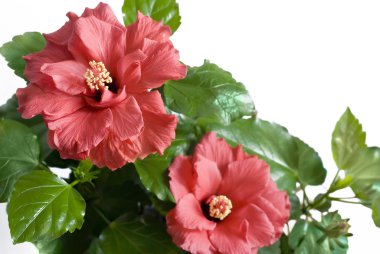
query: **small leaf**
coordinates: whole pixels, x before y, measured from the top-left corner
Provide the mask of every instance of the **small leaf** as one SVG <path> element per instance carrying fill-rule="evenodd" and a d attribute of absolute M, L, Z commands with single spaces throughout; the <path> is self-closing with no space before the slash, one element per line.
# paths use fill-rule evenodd
<path fill-rule="evenodd" d="M 173 141 L 170 147 L 165 150 L 163 156 L 155 155 L 151 155 L 143 160 L 137 160 L 134 164 L 139 175 L 141 181 L 147 190 L 155 194 L 160 200 L 165 201 L 169 201 L 174 202 L 174 199 L 169 189 L 168 184 L 169 179 L 168 178 L 167 170 L 170 165 L 173 158 L 178 155 L 183 153 L 188 147 L 186 140 L 177 138 L 177 139 Z"/>
<path fill-rule="evenodd" d="M 150 253 L 161 254 L 180 253 L 177 247 L 172 243 L 171 239 L 167 233 L 164 225 L 154 224 L 148 224 L 136 219 L 132 219 L 121 217 L 109 225 L 101 234 L 99 238 L 101 248 L 105 254 L 123 254 L 128 253 L 141 254 Z"/>
<path fill-rule="evenodd" d="M 374 222 L 377 227 L 380 227 L 380 196 L 378 197 L 373 201 L 372 206 L 372 217 Z"/>
<path fill-rule="evenodd" d="M 208 126 L 208 131 L 216 131 L 219 135 L 227 140 L 231 145 L 242 144 L 246 152 L 257 155 L 264 160 L 270 165 L 272 177 L 280 189 L 286 190 L 290 192 L 295 189 L 296 183 L 299 179 L 303 183 L 309 185 L 318 185 L 323 183 L 326 175 L 326 171 L 318 154 L 309 146 L 297 138 L 291 136 L 285 128 L 277 124 L 257 119 L 243 119 L 232 122 L 230 125 L 214 124 Z"/>
<path fill-rule="evenodd" d="M 341 169 L 347 169 L 349 166 L 353 155 L 358 151 L 366 147 L 365 141 L 366 135 L 364 131 L 362 130 L 362 126 L 356 117 L 352 113 L 348 107 L 345 112 L 337 123 L 332 137 L 332 147 L 333 155 L 337 165 Z"/>
<path fill-rule="evenodd" d="M 291 194 L 290 193 L 289 198 L 291 205 L 290 220 L 294 220 L 298 219 L 301 215 L 302 214 L 300 201 L 297 195 L 295 194 Z"/>
<path fill-rule="evenodd" d="M 157 21 L 163 21 L 163 24 L 170 26 L 173 34 L 177 30 L 181 23 L 181 17 L 179 13 L 179 9 L 178 5 L 175 0 L 125 0 L 122 8 L 124 23 L 126 26 L 131 24 L 135 22 L 137 16 L 137 12 L 139 11 Z"/>
<path fill-rule="evenodd" d="M 176 81 L 169 81 L 165 84 L 164 89 L 166 104 L 170 109 L 176 112 L 195 119 L 201 119 L 214 120 L 223 124 L 228 124 L 232 121 L 240 118 L 244 116 L 251 116 L 255 114 L 255 109 L 254 104 L 250 97 L 248 92 L 243 85 L 235 80 L 230 73 L 207 61 L 205 61 L 203 65 L 199 67 L 192 67 L 188 68 L 187 78 Z"/>
<path fill-rule="evenodd" d="M 13 188 L 14 184 L 20 176 L 30 171 L 39 164 L 39 146 L 37 140 L 37 138 L 29 128 L 22 124 L 11 120 L 0 120 L 0 202 L 6 202 Z"/>
<path fill-rule="evenodd" d="M 28 241 L 32 242 L 39 241 L 47 241 L 57 238 L 66 232 L 73 232 L 77 229 L 80 229 L 84 221 L 85 207 L 85 202 L 79 193 L 63 180 L 51 173 L 46 171 L 33 171 L 19 178 L 15 185 L 10 197 L 8 208 L 8 220 L 12 238 L 14 243 L 18 243 Z"/>
<path fill-rule="evenodd" d="M 23 74 L 25 67 L 26 63 L 22 57 L 31 53 L 40 51 L 44 48 L 45 44 L 45 40 L 41 33 L 35 32 L 29 32 L 13 37 L 12 41 L 5 43 L 0 49 L 0 54 L 3 55 L 7 62 L 9 67 L 14 70 L 15 74 L 22 78 L 26 80 L 25 76 Z"/>

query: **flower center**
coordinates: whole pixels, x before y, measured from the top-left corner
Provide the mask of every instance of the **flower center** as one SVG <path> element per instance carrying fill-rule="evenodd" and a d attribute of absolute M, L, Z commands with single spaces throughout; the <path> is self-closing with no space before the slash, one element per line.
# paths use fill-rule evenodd
<path fill-rule="evenodd" d="M 93 60 L 89 62 L 90 68 L 87 69 L 84 75 L 87 84 L 91 90 L 98 90 L 104 88 L 102 89 L 108 90 L 109 87 L 105 84 L 109 84 L 112 83 L 112 79 L 109 72 L 108 71 L 103 63 L 104 62 L 97 62 Z"/>
<path fill-rule="evenodd" d="M 219 196 L 213 196 L 209 204 L 209 213 L 210 217 L 215 218 L 221 220 L 225 219 L 231 212 L 232 207 L 233 208 L 231 200 L 226 197 L 227 196 L 221 195 L 217 195 Z"/>

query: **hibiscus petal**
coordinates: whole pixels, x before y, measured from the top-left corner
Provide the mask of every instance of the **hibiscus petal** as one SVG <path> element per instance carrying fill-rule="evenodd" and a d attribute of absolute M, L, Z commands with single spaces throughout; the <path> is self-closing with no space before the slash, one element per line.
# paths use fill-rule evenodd
<path fill-rule="evenodd" d="M 133 92 L 128 88 L 133 87 L 140 82 L 141 76 L 141 61 L 145 59 L 146 55 L 140 50 L 137 50 L 125 56 L 118 62 L 118 81 L 120 86 L 126 86 L 126 88 L 128 92 Z"/>
<path fill-rule="evenodd" d="M 163 26 L 162 22 L 158 22 L 147 16 L 145 16 L 140 12 L 138 11 L 137 19 L 134 23 L 127 27 L 126 43 L 127 47 L 127 52 L 132 52 L 138 49 L 142 49 L 144 45 L 144 39 L 148 39 L 160 42 L 168 41 L 171 34 L 170 26 Z"/>
<path fill-rule="evenodd" d="M 239 206 L 244 204 L 250 201 L 262 193 L 266 186 L 270 178 L 269 166 L 262 160 L 261 160 L 256 157 L 252 157 L 242 161 L 231 162 L 228 166 L 223 177 L 222 183 L 220 188 L 219 193 L 227 196 L 232 202 L 234 206 Z"/>
<path fill-rule="evenodd" d="M 175 244 L 183 249 L 192 253 L 199 254 L 211 254 L 215 253 L 215 249 L 211 244 L 210 240 L 209 240 L 207 231 L 203 230 L 192 230 L 186 229 L 181 226 L 176 222 L 174 214 L 174 210 L 171 210 L 166 217 L 168 227 L 167 228 L 168 233 L 172 236 L 172 239 Z"/>
<path fill-rule="evenodd" d="M 68 41 L 73 30 L 74 23 L 78 18 L 78 16 L 74 13 L 70 12 L 66 15 L 69 19 L 61 28 L 54 32 L 49 34 L 44 34 L 45 39 L 49 42 L 51 42 L 58 45 L 65 46 L 67 45 Z"/>
<path fill-rule="evenodd" d="M 134 139 L 134 137 L 141 133 L 144 126 L 144 122 L 143 120 L 142 113 L 137 102 L 134 98 L 131 96 L 119 104 L 111 108 L 113 116 L 113 122 L 110 129 L 121 141 L 128 139 Z"/>
<path fill-rule="evenodd" d="M 216 134 L 214 132 L 210 132 L 205 135 L 197 146 L 195 150 L 195 154 L 203 155 L 204 157 L 216 162 L 217 165 L 223 174 L 225 169 L 230 162 L 235 161 L 233 153 L 233 149 L 227 144 L 225 140 L 221 138 L 217 138 Z"/>
<path fill-rule="evenodd" d="M 238 218 L 228 217 L 222 222 L 217 224 L 217 225 L 213 231 L 209 231 L 209 238 L 213 246 L 217 249 L 218 253 L 223 253 L 246 254 L 250 254 L 251 246 L 248 241 L 247 237 L 249 224 L 247 220 L 244 219 L 244 217 Z"/>
<path fill-rule="evenodd" d="M 69 51 L 72 53 L 76 60 L 80 61 L 84 64 L 87 64 L 94 59 L 97 62 L 103 62 L 106 68 L 112 75 L 116 73 L 117 61 L 119 59 L 125 54 L 125 46 L 122 42 L 126 32 L 115 26 L 100 20 L 93 16 L 83 18 L 79 18 L 75 23 L 73 33 L 69 41 L 68 46 Z"/>
<path fill-rule="evenodd" d="M 73 60 L 69 60 L 56 63 L 50 63 L 44 64 L 41 68 L 41 72 L 45 74 L 50 76 L 53 80 L 56 88 L 71 95 L 75 95 L 86 92 L 87 88 L 84 75 L 87 69 L 83 64 Z"/>
<path fill-rule="evenodd" d="M 177 156 L 169 168 L 170 185 L 170 189 L 177 203 L 181 197 L 192 191 L 194 185 L 194 181 L 192 161 L 192 157 L 182 156 Z"/>
<path fill-rule="evenodd" d="M 19 105 L 18 110 L 23 118 L 31 118 L 39 114 L 43 114 L 46 119 L 57 119 L 70 114 L 85 106 L 85 103 L 81 97 L 77 97 L 58 92 L 48 92 L 44 91 L 33 83 L 26 87 L 17 89 L 16 95 L 18 99 L 18 103 Z"/>
<path fill-rule="evenodd" d="M 94 9 L 86 8 L 82 15 L 82 17 L 94 16 L 100 20 L 120 28 L 125 28 L 118 20 L 114 14 L 112 10 L 109 5 L 101 2 Z"/>
<path fill-rule="evenodd" d="M 176 80 L 184 78 L 186 75 L 186 71 L 187 69 L 185 65 L 179 62 L 179 56 L 178 52 L 169 41 L 167 42 L 154 42 L 146 39 L 142 50 L 147 57 L 144 61 L 141 62 L 141 84 L 137 85 L 139 86 L 132 89 L 137 90 L 135 91 L 142 90 L 151 89 L 160 87 L 165 81 L 170 80 Z"/>
<path fill-rule="evenodd" d="M 253 248 L 258 248 L 266 246 L 273 244 L 277 240 L 275 230 L 272 223 L 272 218 L 270 214 L 266 214 L 264 210 L 254 204 L 251 204 L 246 207 L 246 210 L 238 217 L 244 216 L 248 220 L 249 224 L 248 238 L 250 243 L 251 243 Z"/>
<path fill-rule="evenodd" d="M 101 167 L 106 167 L 112 170 L 115 170 L 125 165 L 127 161 L 131 162 L 132 161 L 123 151 L 120 147 L 121 142 L 117 136 L 111 132 L 106 136 L 102 142 L 90 151 L 90 159 L 96 166 Z"/>
<path fill-rule="evenodd" d="M 197 155 L 194 158 L 194 166 L 195 180 L 194 193 L 197 199 L 201 201 L 206 201 L 210 196 L 218 194 L 217 193 L 222 180 L 222 177 L 216 163 L 202 156 Z"/>
<path fill-rule="evenodd" d="M 55 131 L 55 139 L 55 144 L 59 149 L 65 153 L 76 154 L 89 150 L 100 143 L 108 132 L 108 128 L 112 123 L 112 113 L 110 109 L 98 110 L 94 110 L 90 108 L 83 108 L 73 113 L 53 121 L 48 121 L 47 125 L 49 129 Z M 59 139 L 59 143 L 56 142 Z"/>
<path fill-rule="evenodd" d="M 41 68 L 43 64 L 50 63 L 54 63 L 67 60 L 72 59 L 70 52 L 68 52 L 66 48 L 54 44 L 49 42 L 47 42 L 46 46 L 42 51 L 35 53 L 30 54 L 23 57 L 26 62 L 26 67 L 24 71 L 24 74 L 28 80 L 32 83 L 36 83 L 38 85 L 42 87 L 54 87 L 51 77 L 41 73 Z"/>
<path fill-rule="evenodd" d="M 196 199 L 192 193 L 188 193 L 180 199 L 175 208 L 174 207 L 176 221 L 183 227 L 187 229 L 209 230 L 213 230 L 217 224 L 209 220 L 205 217 L 200 206 L 200 202 Z"/>
<path fill-rule="evenodd" d="M 139 105 L 143 115 L 144 125 L 144 129 L 137 139 L 133 140 L 133 144 L 125 144 L 129 147 L 125 150 L 129 150 L 130 156 L 133 157 L 133 153 L 141 159 L 153 153 L 157 153 L 163 154 L 164 150 L 168 147 L 175 136 L 175 129 L 177 124 L 177 120 L 176 116 L 166 114 L 160 94 L 156 91 L 143 94 L 135 95 L 134 96 Z"/>

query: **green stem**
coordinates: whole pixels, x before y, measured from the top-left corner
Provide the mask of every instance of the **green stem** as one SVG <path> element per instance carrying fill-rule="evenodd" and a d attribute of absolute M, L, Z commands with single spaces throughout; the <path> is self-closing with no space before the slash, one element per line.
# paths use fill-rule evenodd
<path fill-rule="evenodd" d="M 94 206 L 93 208 L 96 213 L 105 221 L 108 225 L 112 223 L 111 222 L 103 213 L 104 212 L 101 212 L 98 208 Z"/>
<path fill-rule="evenodd" d="M 327 197 L 331 200 L 344 203 L 355 204 L 365 205 L 366 204 L 365 202 L 357 201 L 342 200 L 341 198 L 329 197 Z"/>
<path fill-rule="evenodd" d="M 78 180 L 73 181 L 71 184 L 70 182 L 70 186 L 74 187 L 76 185 L 81 181 Z"/>

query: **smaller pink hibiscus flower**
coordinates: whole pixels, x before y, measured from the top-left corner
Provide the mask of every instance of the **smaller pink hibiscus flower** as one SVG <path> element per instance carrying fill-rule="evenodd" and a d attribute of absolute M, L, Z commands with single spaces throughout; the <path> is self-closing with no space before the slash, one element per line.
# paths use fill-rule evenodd
<path fill-rule="evenodd" d="M 235 254 L 252 253 L 257 253 L 259 248 L 272 244 L 281 236 L 284 224 L 288 221 L 290 210 L 289 198 L 285 192 L 278 190 L 270 175 L 269 166 L 262 160 L 254 156 L 250 156 L 243 151 L 240 145 L 233 149 L 222 139 L 218 139 L 214 133 L 208 133 L 197 146 L 193 157 L 178 156 L 169 168 L 170 182 L 170 188 L 177 203 L 176 207 L 167 214 L 168 232 L 172 235 L 173 241 L 183 249 L 192 253 L 231 253 Z"/>

